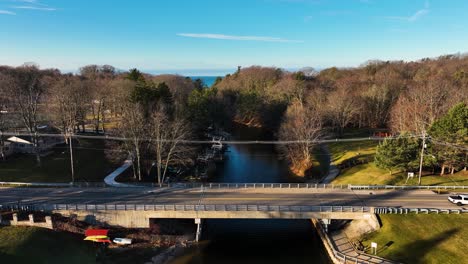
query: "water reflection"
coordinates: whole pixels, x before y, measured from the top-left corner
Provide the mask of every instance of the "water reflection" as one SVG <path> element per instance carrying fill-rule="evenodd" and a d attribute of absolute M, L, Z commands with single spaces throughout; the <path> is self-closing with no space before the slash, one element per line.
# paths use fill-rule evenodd
<path fill-rule="evenodd" d="M 184 255 L 172 262 L 174 264 L 195 264 L 266 263 L 273 264 L 278 263 L 330 263 L 320 240 L 312 226 L 311 222 L 307 220 L 239 220 L 225 219 L 223 220 L 205 220 L 203 227 L 202 242 L 199 247 L 191 249 Z M 275 145 L 233 145 L 225 154 L 226 158 L 224 162 L 217 165 L 215 175 L 208 180 L 214 182 L 245 183 L 263 183 L 296 182 L 302 180 L 290 174 L 286 163 L 278 159 L 279 155 Z M 240 127 L 234 127 L 234 139 L 247 140 L 264 140 L 272 137 L 259 129 Z"/>

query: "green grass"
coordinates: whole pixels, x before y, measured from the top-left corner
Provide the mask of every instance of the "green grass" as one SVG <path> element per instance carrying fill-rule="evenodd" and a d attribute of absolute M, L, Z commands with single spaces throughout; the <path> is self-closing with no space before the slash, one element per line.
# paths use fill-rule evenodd
<path fill-rule="evenodd" d="M 25 182 L 71 182 L 70 165 L 70 160 L 68 148 L 65 144 L 54 149 L 54 153 L 42 158 L 42 167 L 37 167 L 34 155 L 17 155 L 9 158 L 4 162 L 0 162 L 0 181 Z M 105 176 L 118 166 L 118 164 L 114 164 L 106 159 L 104 151 L 105 146 L 103 141 L 86 139 L 87 140 L 80 140 L 79 143 L 75 143 L 74 155 L 75 161 L 75 181 L 102 181 Z"/>
<path fill-rule="evenodd" d="M 57 232 L 46 229 L 26 227 L 0 227 L 0 257 L 1 263 L 34 263 L 39 264 L 43 263 L 54 264 L 69 263 L 95 263 L 95 251 L 90 243 L 85 242 L 79 237 L 70 234 Z"/>
<path fill-rule="evenodd" d="M 380 230 L 365 236 L 363 244 L 369 247 L 371 242 L 378 242 L 378 256 L 405 263 L 437 263 L 450 264 L 467 263 L 467 256 L 468 221 L 468 215 L 421 215 L 381 215 L 382 227 Z"/>
<path fill-rule="evenodd" d="M 339 176 L 332 181 L 333 184 L 351 184 L 374 185 L 383 185 L 394 184 L 402 180 L 404 176 L 401 174 L 395 174 L 391 176 L 387 171 L 377 168 L 373 162 L 369 163 L 355 166 L 351 168 L 342 170 Z"/>
<path fill-rule="evenodd" d="M 391 176 L 388 171 L 376 167 L 375 163 L 371 162 L 372 163 L 363 164 L 355 166 L 354 167 L 342 170 L 337 178 L 332 181 L 333 184 L 341 184 L 345 185 L 347 184 L 392 185 L 417 185 L 418 183 L 417 172 L 414 179 L 409 179 L 406 184 L 406 174 L 402 173 L 395 173 Z M 434 175 L 427 175 L 422 177 L 421 182 L 422 185 L 433 185 L 456 186 L 458 185 L 463 186 L 468 186 L 468 173 L 462 171 L 451 175 L 449 174 L 444 176 Z"/>
<path fill-rule="evenodd" d="M 342 142 L 330 143 L 329 142 L 328 146 L 330 153 L 332 156 L 332 164 L 338 165 L 347 160 L 354 158 L 368 158 L 372 159 L 373 155 L 374 155 L 379 141 L 371 141 Z"/>
<path fill-rule="evenodd" d="M 422 177 L 421 181 L 422 185 L 434 185 L 457 186 L 468 186 L 468 172 L 465 172 L 461 171 L 454 174 L 453 175 L 449 174 L 442 176 L 438 175 L 434 175 L 422 176 Z M 411 179 L 408 180 L 407 184 L 410 185 L 417 185 L 418 183 L 418 179 L 416 175 L 415 174 L 415 178 Z M 405 179 L 401 179 L 397 184 L 400 185 L 404 185 L 406 181 L 406 177 L 403 178 Z"/>
<path fill-rule="evenodd" d="M 350 168 L 342 169 L 339 176 L 331 182 L 334 184 L 354 184 L 387 185 L 418 185 L 418 180 L 417 176 L 406 183 L 406 173 L 395 173 L 390 176 L 389 171 L 378 168 L 373 161 L 365 164 L 356 165 Z M 379 142 L 377 141 L 362 141 L 358 142 L 338 142 L 328 144 L 329 149 L 332 156 L 332 162 L 337 165 L 344 163 L 348 160 L 353 159 L 363 159 L 372 160 Z M 452 175 L 449 174 L 444 176 L 432 175 L 423 176 L 421 181 L 423 185 L 460 185 L 468 186 L 468 172 L 459 172 Z"/>

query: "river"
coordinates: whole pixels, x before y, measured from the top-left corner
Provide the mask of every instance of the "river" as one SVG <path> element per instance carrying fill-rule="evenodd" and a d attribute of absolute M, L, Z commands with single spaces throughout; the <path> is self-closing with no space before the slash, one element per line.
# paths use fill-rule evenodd
<path fill-rule="evenodd" d="M 170 264 L 206 264 L 257 263 L 281 264 L 290 263 L 299 264 L 324 263 L 330 263 L 322 243 L 310 221 L 306 220 L 205 220 L 203 225 L 202 240 L 199 246 L 191 249 Z M 214 182 L 247 183 L 256 183 L 297 182 L 301 180 L 290 174 L 286 163 L 278 159 L 279 155 L 274 145 L 231 145 L 225 155 L 225 161 L 217 166 L 215 174 L 210 180 Z M 233 138 L 243 140 L 253 140 L 270 139 L 269 135 L 264 133 L 259 129 L 237 126 L 232 129 Z"/>

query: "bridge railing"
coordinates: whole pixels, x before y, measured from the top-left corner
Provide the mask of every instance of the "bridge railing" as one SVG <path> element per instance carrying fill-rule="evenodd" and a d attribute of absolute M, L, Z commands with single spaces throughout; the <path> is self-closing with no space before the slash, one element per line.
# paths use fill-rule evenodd
<path fill-rule="evenodd" d="M 83 211 L 92 211 L 96 210 L 103 211 L 185 211 L 236 211 L 240 212 L 245 211 L 274 212 L 328 212 L 335 213 L 339 212 L 346 213 L 364 213 L 387 214 L 461 214 L 468 213 L 468 209 L 462 209 L 415 208 L 381 207 L 336 206 L 312 206 L 274 205 L 223 204 L 22 204 L 13 203 L 9 204 L 0 205 L 0 210 L 38 211 L 55 211 L 60 210 Z"/>
<path fill-rule="evenodd" d="M 449 209 L 427 208 L 413 208 L 381 207 L 376 207 L 372 209 L 375 214 L 412 214 L 410 213 L 419 214 L 457 214 L 468 213 L 468 209 Z"/>
<path fill-rule="evenodd" d="M 326 231 L 320 221 L 318 221 L 316 226 L 319 233 L 321 233 L 321 237 L 326 240 L 324 242 L 329 246 L 335 259 L 340 263 L 348 264 L 349 263 L 361 264 L 382 263 L 399 263 L 395 262 L 375 256 L 366 254 L 361 254 L 357 257 L 348 255 L 345 253 L 341 252 L 336 248 L 335 243 L 332 242 Z M 358 257 L 360 256 L 364 257 L 364 259 Z"/>
<path fill-rule="evenodd" d="M 235 204 L 231 205 L 211 204 L 185 204 L 180 205 L 170 204 L 7 204 L 5 205 L 0 205 L 0 210 L 11 210 L 34 211 L 55 211 L 59 210 L 86 211 L 100 210 L 115 211 L 127 211 L 131 210 L 140 211 L 238 211 L 281 212 L 332 212 L 355 213 L 373 213 L 373 207 L 337 206 L 291 206 L 287 205 L 283 206 L 267 205 L 247 205 Z"/>
<path fill-rule="evenodd" d="M 423 186 L 415 185 L 416 186 L 410 185 L 348 185 L 348 189 L 357 190 L 415 190 L 419 189 L 424 190 L 424 189 L 431 190 L 457 190 L 464 189 L 468 190 L 468 186 L 462 186 L 452 185 L 448 186 L 440 185 L 432 185 L 434 186 L 427 185 Z"/>
<path fill-rule="evenodd" d="M 151 183 L 130 183 L 136 188 L 144 187 L 149 188 L 162 188 L 185 189 L 195 188 L 212 189 L 296 189 L 339 189 L 362 190 L 413 190 L 417 189 L 438 190 L 468 190 L 468 186 L 458 186 L 454 185 L 450 186 L 421 186 L 387 185 L 346 185 L 326 184 L 304 183 L 167 183 L 163 184 Z M 85 182 L 65 183 L 32 183 L 10 182 L 0 182 L 0 187 L 30 187 L 65 188 L 69 187 L 80 188 L 101 188 L 105 187 L 112 188 L 119 188 L 117 187 L 111 187 L 102 182 L 97 182 L 89 183 Z"/>

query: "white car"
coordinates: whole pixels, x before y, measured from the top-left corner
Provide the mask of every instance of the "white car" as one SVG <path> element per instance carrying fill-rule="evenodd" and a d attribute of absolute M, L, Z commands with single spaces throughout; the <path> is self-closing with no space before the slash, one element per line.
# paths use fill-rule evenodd
<path fill-rule="evenodd" d="M 132 244 L 132 239 L 122 238 L 116 238 L 112 241 L 115 243 L 121 245 L 128 245 Z"/>
<path fill-rule="evenodd" d="M 466 194 L 455 194 L 457 195 L 452 195 L 448 197 L 448 200 L 453 203 L 459 205 L 457 206 L 468 205 L 468 195 Z"/>

